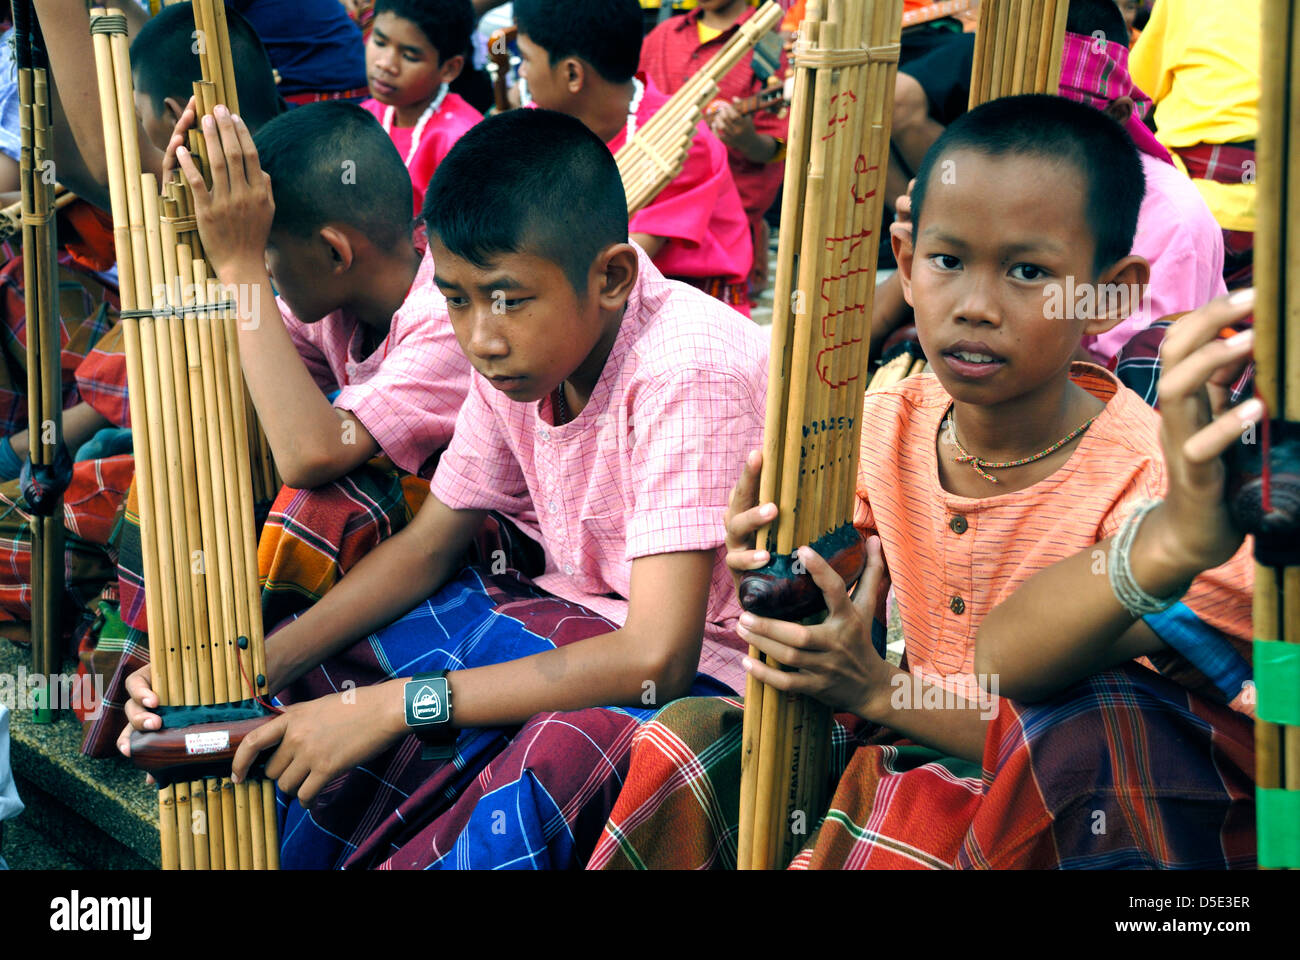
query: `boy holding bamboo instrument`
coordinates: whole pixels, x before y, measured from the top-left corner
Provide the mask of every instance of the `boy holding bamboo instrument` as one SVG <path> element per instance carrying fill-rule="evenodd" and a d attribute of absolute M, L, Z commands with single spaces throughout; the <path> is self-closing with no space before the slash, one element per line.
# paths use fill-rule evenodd
<path fill-rule="evenodd" d="M 669 100 L 648 78 L 637 75 L 641 47 L 640 12 L 635 0 L 516 0 L 513 6 L 522 61 L 520 71 L 536 104 L 580 119 L 617 153 Z M 748 314 L 747 285 L 754 255 L 748 222 L 729 167 L 726 148 L 703 123 L 699 125 L 681 173 L 630 220 L 631 235 L 665 276 L 686 282 Z M 669 160 L 677 155 L 673 145 L 659 145 Z"/>
<path fill-rule="evenodd" d="M 749 222 L 753 251 L 753 267 L 750 277 L 751 300 L 766 287 L 770 231 L 764 218 L 780 190 L 784 172 L 785 141 L 788 135 L 788 110 L 762 109 L 742 115 L 733 104 L 764 91 L 767 78 L 758 71 L 749 57 L 719 80 L 719 99 L 707 118 L 712 131 L 727 148 L 729 166 Z M 754 13 L 757 5 L 746 0 L 704 0 L 688 15 L 660 23 L 643 41 L 639 68 L 662 92 L 673 96 L 703 64 L 707 63 Z M 776 79 L 783 79 L 783 70 L 777 70 Z"/>
<path fill-rule="evenodd" d="M 767 357 L 763 332 L 698 290 L 665 279 L 627 236 L 626 198 L 613 156 L 583 124 L 552 111 L 518 110 L 491 117 L 466 134 L 443 162 L 426 197 L 425 218 L 438 279 L 460 343 L 476 370 L 451 443 L 438 465 L 427 500 L 410 525 L 374 550 L 316 605 L 272 636 L 268 644 L 268 683 L 295 705 L 246 740 L 234 763 L 240 777 L 260 750 L 271 750 L 268 770 L 290 797 L 282 852 L 284 866 L 559 866 L 583 861 L 613 802 L 633 730 L 653 705 L 684 694 L 731 690 L 741 681 L 734 624 L 739 611 L 723 561 L 720 516 L 734 469 L 761 434 Z M 548 563 L 536 582 L 502 565 L 462 567 L 462 555 L 490 509 L 517 514 L 535 507 Z M 153 728 L 148 672 L 131 678 L 129 716 L 136 729 Z"/>
<path fill-rule="evenodd" d="M 1251 352 L 1251 335 L 1216 343 L 1217 331 L 1250 311 L 1250 297 L 1215 301 L 1181 321 L 1170 336 L 1164 421 L 1100 367 L 1071 362 L 1080 337 L 1118 322 L 1117 311 L 1051 317 L 1044 309 L 1046 289 L 1069 278 L 1099 286 L 1143 280 L 1146 264 L 1129 253 L 1142 194 L 1138 156 L 1126 133 L 1096 110 L 1053 97 L 1027 96 L 990 101 L 953 124 L 927 157 L 913 195 L 914 239 L 896 230 L 892 241 L 932 372 L 866 395 L 854 523 L 872 537 L 868 569 L 854 599 L 820 556 L 803 546 L 797 554 L 825 596 L 830 617 L 815 627 L 742 615 L 740 635 L 791 671 L 745 661 L 755 678 L 843 709 L 831 773 L 839 782 L 828 811 L 804 810 L 797 867 L 1242 867 L 1254 862 L 1250 554 L 1226 521 L 1218 453 L 1253 427 L 1263 408 L 1250 402 L 1210 420 L 1205 393 L 1237 373 Z M 625 787 L 590 865 L 730 866 L 734 853 L 741 717 L 734 702 L 685 699 L 639 730 Z M 753 548 L 755 532 L 778 514 L 776 504 L 757 502 L 761 454 L 753 452 L 734 493 L 728 516 L 728 563 L 739 576 L 770 560 Z M 906 646 L 903 667 L 892 667 L 872 648 L 869 625 L 888 576 L 898 594 Z"/>
<path fill-rule="evenodd" d="M 239 326 L 241 364 L 283 486 L 275 496 L 257 548 L 264 622 L 273 626 L 311 605 L 378 542 L 403 527 L 420 506 L 439 454 L 447 445 L 468 386 L 470 365 L 457 345 L 442 298 L 434 286 L 432 259 L 417 252 L 412 241 L 409 180 L 400 158 L 379 124 L 357 105 L 326 101 L 297 108 L 258 130 L 255 149 L 248 128 L 219 105 L 217 112 L 242 138 L 230 148 L 259 158 L 262 179 L 252 184 L 214 164 L 217 173 L 238 185 L 216 182 L 211 191 L 198 189 L 197 216 L 213 266 L 245 311 Z M 121 683 L 144 659 L 145 608 L 139 534 L 133 497 L 119 536 L 119 588 L 122 620 L 131 631 L 107 692 L 109 707 L 95 724 L 94 747 L 102 750 L 121 729 Z M 498 531 L 507 549 L 528 544 L 503 519 Z M 175 150 L 183 170 L 189 166 L 188 152 Z M 177 134 L 194 121 L 188 112 Z"/>

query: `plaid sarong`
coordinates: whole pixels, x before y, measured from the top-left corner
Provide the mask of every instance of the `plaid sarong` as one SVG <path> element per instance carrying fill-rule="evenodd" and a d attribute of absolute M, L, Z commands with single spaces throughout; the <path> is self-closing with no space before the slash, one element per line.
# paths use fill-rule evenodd
<path fill-rule="evenodd" d="M 83 400 L 116 427 L 127 428 L 131 427 L 123 330 L 120 324 L 112 329 L 88 351 L 76 370 L 77 388 Z"/>
<path fill-rule="evenodd" d="M 615 801 L 626 768 L 634 730 L 654 709 L 610 708 L 539 714 L 519 728 L 464 729 L 460 733 L 455 757 L 449 761 L 422 761 L 419 742 L 413 735 L 327 786 L 311 812 L 280 795 L 283 868 L 564 868 L 584 864 Z M 513 660 L 612 631 L 617 625 L 576 604 L 545 594 L 514 569 L 494 576 L 485 567 L 470 567 L 409 614 L 316 669 L 291 687 L 285 700 L 300 701 L 339 692 L 348 683 L 369 684 L 437 669 L 465 669 Z M 724 686 L 700 675 L 691 693 L 727 693 Z"/>
<path fill-rule="evenodd" d="M 428 481 L 402 473 L 383 457 L 374 459 L 341 479 L 307 491 L 284 486 L 276 497 L 259 538 L 258 553 L 259 579 L 262 589 L 263 620 L 266 625 L 277 624 L 302 612 L 322 597 L 341 577 L 378 543 L 396 533 L 408 523 L 429 493 Z"/>
<path fill-rule="evenodd" d="M 828 811 L 790 868 L 1246 868 L 1255 866 L 1253 727 L 1249 719 L 1226 707 L 1211 704 L 1143 666 L 1131 664 L 1095 675 L 1049 700 L 1029 706 L 1004 700 L 989 729 L 981 766 L 901 740 L 848 715 L 837 716 L 831 774 L 838 782 Z M 737 700 L 682 700 L 668 706 L 636 733 L 626 783 L 588 867 L 734 868 L 738 820 L 742 710 Z"/>
<path fill-rule="evenodd" d="M 116 294 L 87 269 L 69 261 L 65 255 L 58 265 L 58 301 L 64 410 L 81 401 L 74 374 L 86 354 L 116 321 Z M 16 255 L 0 266 L 0 332 L 3 338 L 0 354 L 0 428 L 6 437 L 28 428 L 26 392 L 27 327 L 23 284 L 23 263 L 21 255 Z"/>
<path fill-rule="evenodd" d="M 1162 368 L 1162 345 L 1173 320 L 1160 320 L 1135 334 L 1123 347 L 1116 359 L 1115 372 L 1117 378 L 1126 386 L 1138 394 L 1142 400 L 1154 409 L 1158 409 L 1158 389 Z M 1250 364 L 1229 389 L 1229 401 L 1233 406 L 1246 397 L 1254 394 L 1254 365 Z"/>
<path fill-rule="evenodd" d="M 310 490 L 281 488 L 259 536 L 259 576 L 262 587 L 263 624 L 269 629 L 311 606 L 372 548 L 404 527 L 428 494 L 428 482 L 401 473 L 383 458 L 377 458 L 339 480 Z M 124 726 L 125 678 L 149 661 L 136 492 L 132 485 L 122 520 L 113 538 L 118 554 L 118 589 L 123 630 L 93 651 L 96 668 L 105 674 L 104 707 L 83 741 L 83 752 L 91 756 L 114 755 L 116 736 Z M 484 524 L 469 558 L 540 573 L 540 547 L 517 530 L 507 519 L 492 513 Z"/>
<path fill-rule="evenodd" d="M 65 534 L 65 566 L 66 588 L 63 624 L 65 634 L 70 634 L 75 625 L 75 614 L 100 594 L 105 584 L 114 578 L 116 570 L 107 547 L 134 470 L 130 454 L 74 463 L 71 483 L 65 492 L 62 505 Z M 26 505 L 15 480 L 0 485 L 0 621 L 28 622 L 31 618 L 31 530 Z"/>

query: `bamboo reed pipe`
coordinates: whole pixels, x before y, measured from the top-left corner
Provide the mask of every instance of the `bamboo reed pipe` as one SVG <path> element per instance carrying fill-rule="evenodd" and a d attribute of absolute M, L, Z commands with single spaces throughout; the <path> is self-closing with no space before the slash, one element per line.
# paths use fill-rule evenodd
<path fill-rule="evenodd" d="M 134 281 L 135 271 L 127 217 L 125 150 L 136 150 L 134 125 L 124 132 L 119 123 L 114 62 L 108 33 L 96 32 L 92 36 L 106 157 L 115 249 L 119 272 L 122 307 L 126 314 L 122 320 L 129 383 L 142 383 L 138 321 L 129 314 L 140 305 Z M 158 791 L 162 869 L 176 869 L 179 865 L 179 848 L 174 787 L 168 786 Z M 150 634 L 150 648 L 155 690 L 162 704 L 169 704 L 170 687 L 166 660 L 161 654 L 161 639 Z M 141 537 L 146 583 L 158 582 L 156 547 L 153 540 L 152 523 L 142 522 Z M 152 514 L 151 484 L 145 470 L 137 474 L 137 493 L 142 518 Z M 138 390 L 130 390 L 129 403 L 133 425 L 146 424 L 144 401 Z M 137 429 L 132 438 L 138 463 L 149 462 L 148 430 Z M 162 618 L 154 591 L 145 590 L 146 617 L 155 631 Z M 92 24 L 103 23 L 108 14 L 102 7 L 92 11 Z"/>
<path fill-rule="evenodd" d="M 220 58 L 224 103 L 230 112 L 237 115 L 240 109 L 224 2 L 212 2 L 212 19 L 217 37 L 217 48 Z"/>
<path fill-rule="evenodd" d="M 1050 51 L 1047 79 L 1043 85 L 1032 92 L 1048 93 L 1055 94 L 1059 88 L 1064 36 L 1068 16 L 1069 0 L 1056 0 L 1055 17 L 1052 32 L 1049 39 Z"/>

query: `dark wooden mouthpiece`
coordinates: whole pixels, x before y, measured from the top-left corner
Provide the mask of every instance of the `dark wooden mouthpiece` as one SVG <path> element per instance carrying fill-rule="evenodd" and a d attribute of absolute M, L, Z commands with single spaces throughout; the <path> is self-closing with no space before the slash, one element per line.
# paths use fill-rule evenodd
<path fill-rule="evenodd" d="M 1255 536 L 1255 557 L 1262 565 L 1275 567 L 1300 565 L 1300 422 L 1273 420 L 1269 422 L 1270 510 L 1264 508 L 1263 443 L 1238 442 L 1234 444 L 1228 457 L 1228 509 L 1234 524 L 1241 533 Z"/>
<path fill-rule="evenodd" d="M 797 561 L 797 555 L 775 557 L 766 567 L 749 573 L 742 579 L 739 590 L 740 603 L 745 610 L 760 616 L 800 622 L 826 609 L 821 590 Z M 843 579 L 850 589 L 858 580 L 865 568 L 867 559 L 866 540 L 851 524 L 845 524 L 810 545 Z"/>
<path fill-rule="evenodd" d="M 139 768 L 153 775 L 160 787 L 179 780 L 192 780 L 206 777 L 229 776 L 235 753 L 247 735 L 273 718 L 271 714 L 260 714 L 242 719 L 204 723 L 181 727 L 168 727 L 155 731 L 134 731 L 130 739 L 131 761 Z"/>

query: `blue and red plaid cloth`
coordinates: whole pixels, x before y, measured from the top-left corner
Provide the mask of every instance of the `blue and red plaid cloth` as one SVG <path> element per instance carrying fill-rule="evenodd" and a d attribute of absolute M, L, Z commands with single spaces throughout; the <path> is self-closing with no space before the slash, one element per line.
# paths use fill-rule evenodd
<path fill-rule="evenodd" d="M 280 795 L 282 868 L 546 869 L 580 867 L 594 845 L 620 790 L 636 727 L 656 711 L 650 706 L 644 709 L 615 707 L 538 714 L 519 728 L 464 729 L 460 733 L 455 757 L 449 761 L 423 761 L 420 743 L 413 735 L 329 785 L 310 811 Z M 470 567 L 398 621 L 353 646 L 292 685 L 284 699 L 295 702 L 340 692 L 348 682 L 364 685 L 438 669 L 464 669 L 518 659 L 617 629 L 615 624 L 574 603 L 545 594 L 517 571 L 492 576 L 484 567 Z M 695 696 L 730 692 L 721 684 L 699 674 L 690 692 Z"/>

